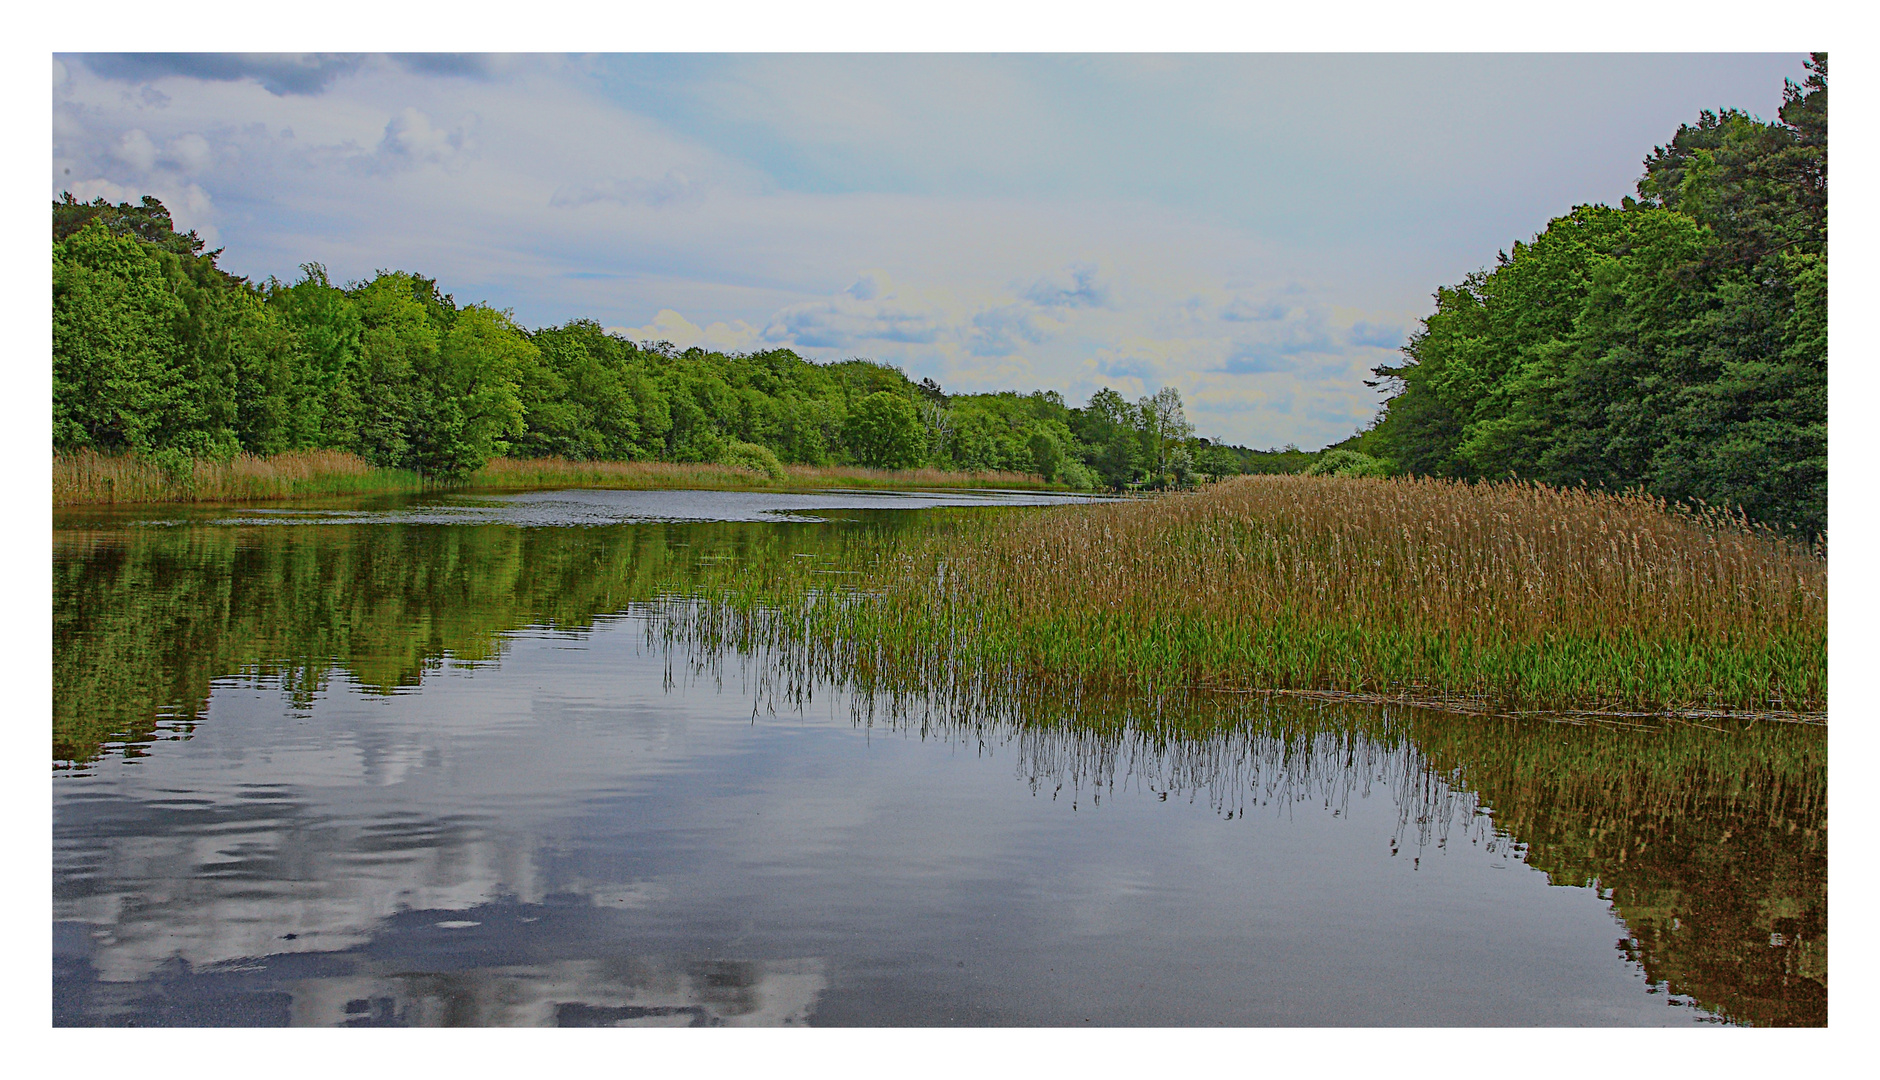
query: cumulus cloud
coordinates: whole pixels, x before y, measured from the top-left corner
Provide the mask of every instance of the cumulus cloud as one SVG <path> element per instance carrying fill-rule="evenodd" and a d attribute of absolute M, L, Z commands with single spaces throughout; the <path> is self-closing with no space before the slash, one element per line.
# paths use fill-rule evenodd
<path fill-rule="evenodd" d="M 1063 324 L 1043 313 L 1030 303 L 1010 303 L 981 309 L 974 314 L 971 321 L 973 330 L 970 341 L 971 351 L 982 356 L 998 356 L 1019 352 L 1028 345 L 1038 345 L 1050 340 L 1063 329 Z"/>
<path fill-rule="evenodd" d="M 133 129 L 121 135 L 112 151 L 114 157 L 138 173 L 146 173 L 154 166 L 158 152 L 156 145 L 142 129 Z"/>
<path fill-rule="evenodd" d="M 135 205 L 146 191 L 140 186 L 125 186 L 104 178 L 89 178 L 69 184 L 66 188 L 81 202 L 90 202 L 98 198 L 103 198 L 112 203 L 130 203 Z"/>
<path fill-rule="evenodd" d="M 1273 301 L 1260 305 L 1246 305 L 1259 316 L 1254 319 L 1231 319 L 1223 312 L 1223 320 L 1245 324 L 1229 333 L 1227 354 L 1220 370 L 1228 374 L 1245 375 L 1299 370 L 1303 365 L 1302 357 L 1312 354 L 1333 354 L 1342 349 L 1332 330 L 1328 311 L 1321 305 L 1288 306 Z"/>
<path fill-rule="evenodd" d="M 1138 384 L 1155 383 L 1159 384 L 1165 373 L 1162 365 L 1156 358 L 1145 355 L 1124 356 L 1113 354 L 1104 354 L 1097 357 L 1092 366 L 1096 372 L 1109 378 L 1134 380 Z"/>
<path fill-rule="evenodd" d="M 219 246 L 220 234 L 214 223 L 215 206 L 209 194 L 199 185 L 193 183 L 174 185 L 166 181 L 126 185 L 101 177 L 93 177 L 66 184 L 62 190 L 68 191 L 79 201 L 87 203 L 101 197 L 114 204 L 129 203 L 136 206 L 146 194 L 158 198 L 171 213 L 174 226 L 180 232 L 196 231 L 199 237 L 211 248 Z"/>
<path fill-rule="evenodd" d="M 1458 279 L 1567 204 L 1630 190 L 1639 152 L 1606 153 L 1616 134 L 1565 87 L 1624 97 L 1642 147 L 1717 100 L 1770 111 L 1798 58 L 1548 60 L 1518 108 L 1423 109 L 1402 102 L 1457 99 L 1413 82 L 1417 71 L 1486 71 L 1502 61 L 1414 58 L 1334 60 L 1346 73 L 1385 72 L 1279 111 L 1244 108 L 1261 85 L 1297 86 L 1289 71 L 1324 72 L 1324 58 L 1200 57 L 1137 64 L 1126 58 L 820 57 L 509 58 L 430 56 L 123 56 L 54 58 L 52 190 L 124 201 L 154 193 L 207 238 L 220 228 L 230 270 L 260 278 L 318 259 L 344 281 L 390 266 L 438 276 L 458 297 L 513 308 L 528 326 L 588 316 L 648 338 L 734 350 L 785 344 L 817 360 L 869 355 L 961 390 L 1053 388 L 1078 401 L 1106 382 L 1133 395 L 1178 384 L 1211 435 L 1262 445 L 1341 438 L 1377 405 L 1361 377 L 1413 324 L 1435 286 Z M 1402 85 L 1390 108 L 1434 119 L 1354 140 L 1340 135 L 1374 103 L 1351 86 Z M 1733 64 L 1771 95 L 1767 106 L 1704 71 Z M 1589 83 L 1588 65 L 1639 75 Z M 1588 162 L 1612 160 L 1611 178 L 1593 183 Z M 1448 201 L 1415 201 L 1426 187 Z"/>
<path fill-rule="evenodd" d="M 878 269 L 871 269 L 862 272 L 856 281 L 845 291 L 858 301 L 871 301 L 885 295 L 891 286 L 891 281 L 886 272 Z"/>
<path fill-rule="evenodd" d="M 760 336 L 757 330 L 742 321 L 732 323 L 714 322 L 702 328 L 672 309 L 661 309 L 647 325 L 638 327 L 607 327 L 607 332 L 619 334 L 633 341 L 648 343 L 667 342 L 681 349 L 697 346 L 709 350 L 733 353 L 749 351 L 760 344 Z"/>
<path fill-rule="evenodd" d="M 167 142 L 163 154 L 163 163 L 188 174 L 201 173 L 213 164 L 213 150 L 207 139 L 196 132 L 188 132 Z"/>
<path fill-rule="evenodd" d="M 376 165 L 380 167 L 410 167 L 427 164 L 460 167 L 473 147 L 469 132 L 469 120 L 448 129 L 435 124 L 430 117 L 416 108 L 407 106 L 388 121 L 376 150 Z"/>
<path fill-rule="evenodd" d="M 1024 298 L 1031 303 L 1043 307 L 1111 307 L 1111 287 L 1108 282 L 1100 279 L 1098 269 L 1094 264 L 1081 263 L 1070 267 L 1065 274 L 1037 278 L 1024 292 Z"/>
<path fill-rule="evenodd" d="M 838 299 L 792 305 L 777 312 L 765 331 L 766 338 L 773 342 L 821 350 L 859 351 L 874 343 L 931 344 L 939 340 L 947 330 L 943 316 L 933 311 L 888 304 L 875 305 L 847 304 Z"/>
<path fill-rule="evenodd" d="M 775 312 L 763 333 L 768 342 L 813 350 L 861 351 L 877 345 L 928 345 L 959 338 L 958 311 L 942 297 L 901 290 L 884 270 L 870 269 L 862 272 L 850 286 L 827 298 L 788 305 Z"/>

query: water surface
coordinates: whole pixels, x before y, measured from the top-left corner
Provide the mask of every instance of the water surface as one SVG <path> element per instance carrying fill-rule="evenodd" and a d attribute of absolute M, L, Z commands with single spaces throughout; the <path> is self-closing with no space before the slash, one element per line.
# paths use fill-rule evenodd
<path fill-rule="evenodd" d="M 57 1024 L 792 1024 L 1245 1025 L 1826 1023 L 1826 761 L 1823 731 L 1792 725 L 1570 725 L 1261 698 L 1017 702 L 964 715 L 940 702 L 868 697 L 842 685 L 795 685 L 769 655 L 700 655 L 661 634 L 662 597 L 778 559 L 810 559 L 836 583 L 881 536 L 1055 499 L 1025 494 L 566 492 L 497 498 L 382 500 L 275 509 L 217 507 L 59 515 L 54 544 L 54 999 Z"/>

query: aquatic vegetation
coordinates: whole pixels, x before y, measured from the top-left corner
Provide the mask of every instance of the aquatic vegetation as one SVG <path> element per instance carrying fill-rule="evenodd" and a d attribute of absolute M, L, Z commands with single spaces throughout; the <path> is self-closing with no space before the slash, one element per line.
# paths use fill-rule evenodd
<path fill-rule="evenodd" d="M 421 476 L 409 470 L 376 467 L 354 454 L 331 450 L 292 451 L 268 456 L 238 454 L 224 461 L 178 454 L 104 454 L 84 449 L 53 456 L 53 506 L 193 502 L 231 502 L 342 495 L 408 493 L 423 489 Z"/>
<path fill-rule="evenodd" d="M 858 573 L 842 590 L 803 572 L 748 577 L 700 605 L 679 605 L 674 616 L 702 639 L 807 648 L 820 666 L 862 685 L 1057 684 L 1150 691 L 1187 686 L 1242 692 L 1336 692 L 1483 710 L 1816 713 L 1826 701 L 1826 555 L 1733 516 L 1676 509 L 1653 497 L 1518 483 L 1476 484 L 1428 479 L 1262 476 L 1236 478 L 1194 493 L 1013 515 L 937 518 L 933 533 L 900 538 L 854 565 Z"/>
<path fill-rule="evenodd" d="M 716 682 L 751 692 L 754 712 L 788 712 L 840 700 L 856 725 L 1010 758 L 1018 781 L 1038 796 L 1092 809 L 1131 797 L 1196 802 L 1223 816 L 1350 811 L 1360 799 L 1383 799 L 1397 814 L 1392 850 L 1408 861 L 1469 845 L 1543 870 L 1556 885 L 1597 888 L 1614 906 L 1626 955 L 1658 989 L 1733 1023 L 1790 1025 L 1826 1022 L 1826 733 L 1822 724 L 1749 721 L 1563 722 L 1222 690 L 1222 684 L 1030 677 L 1015 663 L 964 670 L 905 665 L 890 648 L 831 649 L 803 628 L 882 600 L 883 566 L 1051 523 L 1057 512 L 954 509 L 882 514 L 829 524 L 742 522 L 555 529 L 496 526 L 188 526 L 65 528 L 54 534 L 53 753 L 58 767 L 84 769 L 103 754 L 161 754 L 162 739 L 189 737 L 219 686 L 277 688 L 288 711 L 312 715 L 338 682 L 372 695 L 408 692 L 439 670 L 503 663 L 513 632 L 528 626 L 574 636 L 601 632 L 618 617 L 634 620 L 674 682 Z M 1109 520 L 1113 540 L 1137 514 L 1207 522 L 1186 497 L 1076 508 Z M 1711 525 L 1752 550 L 1756 535 Z"/>
<path fill-rule="evenodd" d="M 1190 687 L 1133 695 L 1038 682 L 884 686 L 817 662 L 806 650 L 712 644 L 689 633 L 696 623 L 650 619 L 645 637 L 695 678 L 737 674 L 770 710 L 802 709 L 820 695 L 845 689 L 853 723 L 1013 756 L 1019 779 L 1039 795 L 1092 806 L 1130 795 L 1201 801 L 1227 819 L 1309 806 L 1337 814 L 1360 798 L 1386 798 L 1399 818 L 1391 852 L 1414 860 L 1471 844 L 1518 859 L 1562 886 L 1596 888 L 1623 922 L 1622 952 L 1667 1000 L 1699 1007 L 1733 1024 L 1819 1027 L 1827 1022 L 1827 738 L 1823 725 L 1769 720 L 1579 720 L 1465 715 L 1413 706 L 1215 693 Z"/>
<path fill-rule="evenodd" d="M 495 458 L 459 481 L 442 481 L 408 469 L 375 467 L 356 454 L 333 450 L 294 451 L 265 456 L 239 454 L 224 460 L 191 457 L 182 453 L 106 454 L 87 449 L 55 454 L 53 462 L 53 506 L 212 502 L 242 502 L 351 495 L 409 494 L 427 490 L 514 491 L 549 488 L 604 488 L 634 490 L 741 490 L 782 487 L 967 488 L 1045 489 L 1053 486 L 1030 474 L 996 471 L 955 472 L 932 468 L 885 470 L 848 466 L 779 465 L 765 448 L 746 444 L 754 453 L 722 463 L 687 463 L 652 461 L 576 461 L 563 458 Z"/>

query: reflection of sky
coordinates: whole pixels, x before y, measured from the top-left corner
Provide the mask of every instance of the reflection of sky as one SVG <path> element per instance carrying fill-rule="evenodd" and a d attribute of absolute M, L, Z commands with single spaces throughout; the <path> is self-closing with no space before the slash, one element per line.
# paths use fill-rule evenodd
<path fill-rule="evenodd" d="M 575 1020 L 1078 1023 L 1651 1023 L 1691 1019 L 1652 996 L 1611 947 L 1620 928 L 1591 891 L 1550 887 L 1467 816 L 1416 845 L 1399 818 L 1421 767 L 1396 754 L 1341 775 L 1333 747 L 1315 758 L 1331 783 L 1297 784 L 1238 749 L 1234 791 L 1192 791 L 1171 781 L 1220 773 L 1219 762 L 1123 760 L 1116 786 L 1094 801 L 1071 746 L 930 739 L 851 725 L 842 699 L 825 693 L 802 714 L 758 711 L 735 666 L 719 681 L 641 651 L 642 623 L 603 619 L 592 634 L 521 632 L 499 666 L 434 671 L 418 693 L 376 698 L 339 684 L 302 714 L 271 689 L 222 682 L 193 738 L 55 779 L 55 907 L 65 994 L 88 993 L 94 1010 L 136 1009 L 155 986 L 176 1001 L 263 990 L 291 994 L 295 1018 L 318 1023 L 472 1015 L 484 1022 L 539 1022 L 570 1001 Z M 711 988 L 734 984 L 747 996 L 711 1004 Z"/>

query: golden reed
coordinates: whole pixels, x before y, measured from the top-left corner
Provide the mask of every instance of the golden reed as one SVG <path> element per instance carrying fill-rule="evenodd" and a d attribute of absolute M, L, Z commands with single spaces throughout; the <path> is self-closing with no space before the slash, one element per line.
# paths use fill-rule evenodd
<path fill-rule="evenodd" d="M 1476 709 L 1815 714 L 1826 705 L 1827 554 L 1722 512 L 1679 510 L 1654 497 L 1527 484 L 1270 475 L 1235 478 L 1190 494 L 979 517 L 885 550 L 842 603 L 821 602 L 822 584 L 807 581 L 761 595 L 723 596 L 705 612 L 735 636 L 744 622 L 800 642 L 838 668 L 887 684 L 1000 678 L 1091 687 L 1353 694 Z"/>
<path fill-rule="evenodd" d="M 931 469 L 899 470 L 789 465 L 784 479 L 774 484 L 752 469 L 712 463 L 577 461 L 562 458 L 494 459 L 459 483 L 440 485 L 409 470 L 374 467 L 354 454 L 328 450 L 292 452 L 269 456 L 239 455 L 227 461 L 197 460 L 176 470 L 137 454 L 110 455 L 83 450 L 55 455 L 53 463 L 53 506 L 189 502 L 237 502 L 306 497 L 414 492 L 441 485 L 458 490 L 514 490 L 549 487 L 587 487 L 625 489 L 759 489 L 777 486 L 794 487 L 858 486 L 862 487 L 1037 488 L 1046 486 L 1035 476 L 1009 472 L 948 472 Z"/>
<path fill-rule="evenodd" d="M 53 461 L 53 506 L 186 502 L 234 502 L 342 494 L 417 491 L 422 485 L 416 473 L 374 467 L 355 455 L 327 450 L 292 452 L 264 457 L 242 454 L 226 461 L 198 459 L 175 470 L 136 454 L 106 455 L 87 450 L 56 454 Z"/>

